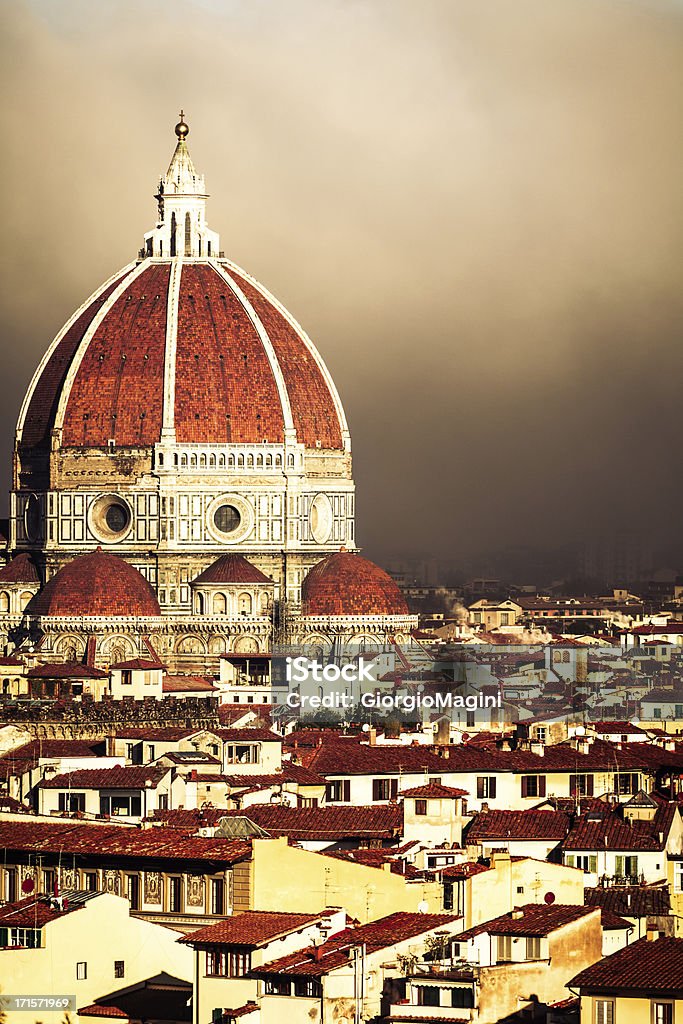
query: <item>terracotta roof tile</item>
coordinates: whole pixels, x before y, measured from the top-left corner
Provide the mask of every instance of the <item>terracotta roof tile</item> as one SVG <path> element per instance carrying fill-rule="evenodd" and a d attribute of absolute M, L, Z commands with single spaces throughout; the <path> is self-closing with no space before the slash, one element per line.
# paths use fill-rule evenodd
<path fill-rule="evenodd" d="M 328 556 L 313 566 L 302 583 L 302 616 L 409 615 L 408 607 L 396 582 L 383 570 L 370 561 L 354 553 L 343 551 Z"/>
<path fill-rule="evenodd" d="M 457 938 L 464 941 L 480 934 L 534 936 L 546 937 L 557 929 L 596 912 L 597 908 L 580 905 L 542 904 L 528 904 L 498 917 L 482 923 L 459 934 Z"/>
<path fill-rule="evenodd" d="M 78 346 L 90 325 L 106 300 L 125 275 L 121 275 L 89 303 L 66 332 L 51 354 L 31 394 L 20 444 L 22 448 L 46 444 L 49 437 L 49 432 L 53 424 L 63 384 Z"/>
<path fill-rule="evenodd" d="M 128 1014 L 122 1010 L 114 1006 L 105 1006 L 94 1003 L 78 1009 L 78 1016 L 114 1018 L 128 1020 Z"/>
<path fill-rule="evenodd" d="M 167 829 L 162 826 L 141 830 L 125 826 L 76 823 L 72 821 L 49 823 L 32 821 L 28 822 L 0 821 L 0 846 L 8 850 L 22 850 L 66 855 L 79 854 L 105 858 L 126 856 L 147 860 L 167 859 L 205 862 L 232 863 L 250 858 L 251 846 L 247 841 L 199 837 L 185 834 L 177 829 Z"/>
<path fill-rule="evenodd" d="M 50 896 L 42 894 L 28 896 L 18 901 L 3 904 L 0 908 L 0 926 L 9 927 L 18 927 L 39 928 L 70 913 L 82 908 L 83 902 L 69 904 L 69 891 L 65 891 L 63 895 L 66 901 L 64 906 L 61 910 L 51 905 Z M 98 894 L 92 893 L 93 897 Z"/>
<path fill-rule="evenodd" d="M 0 583 L 19 583 L 36 584 L 40 583 L 40 578 L 36 567 L 30 554 L 26 553 L 21 553 L 14 558 L 0 570 Z"/>
<path fill-rule="evenodd" d="M 167 298 L 170 264 L 150 264 L 137 279 L 130 282 L 96 329 L 86 349 L 67 398 L 62 434 L 63 447 L 106 446 L 110 438 L 119 446 L 153 445 L 160 437 L 164 380 Z"/>
<path fill-rule="evenodd" d="M 347 928 L 332 936 L 324 943 L 315 948 L 311 946 L 283 957 L 252 970 L 252 974 L 259 976 L 278 974 L 293 976 L 319 977 L 349 962 L 351 947 L 364 943 L 369 954 L 415 937 L 458 920 L 456 915 L 423 914 L 406 912 L 399 912 L 368 924 Z"/>
<path fill-rule="evenodd" d="M 599 819 L 594 813 L 578 816 L 574 821 L 571 829 L 562 845 L 564 850 L 570 851 L 577 850 L 646 850 L 659 851 L 665 848 L 674 818 L 678 811 L 677 805 L 673 803 L 662 803 L 651 820 L 642 820 L 624 821 L 614 811 L 606 810 Z"/>
<path fill-rule="evenodd" d="M 211 692 L 218 689 L 211 680 L 204 677 L 196 676 L 172 675 L 167 674 L 163 677 L 162 684 L 162 691 L 170 693 L 173 692 Z"/>
<path fill-rule="evenodd" d="M 586 888 L 584 892 L 584 902 L 590 906 L 598 906 L 604 911 L 626 918 L 634 918 L 669 915 L 671 911 L 670 895 L 668 886 L 610 886 L 606 887 Z"/>
<path fill-rule="evenodd" d="M 106 671 L 80 663 L 67 662 L 39 665 L 28 670 L 26 674 L 28 678 L 67 679 L 98 679 L 107 678 L 108 674 Z"/>
<path fill-rule="evenodd" d="M 322 919 L 326 914 L 268 912 L 264 911 L 247 911 L 187 934 L 177 941 L 191 945 L 213 945 L 218 944 L 243 945 L 255 947 L 266 944 L 281 936 L 300 930 L 304 927 Z"/>
<path fill-rule="evenodd" d="M 123 559 L 99 549 L 73 559 L 53 576 L 27 607 L 27 613 L 45 616 L 160 616 L 160 609 L 154 590 L 141 573 Z"/>
<path fill-rule="evenodd" d="M 466 790 L 457 788 L 444 786 L 432 781 L 428 784 L 401 791 L 399 795 L 401 797 L 441 799 L 455 799 L 470 795 Z"/>
<path fill-rule="evenodd" d="M 529 810 L 525 811 L 503 810 L 491 810 L 477 815 L 468 827 L 466 841 L 467 845 L 478 844 L 483 841 L 504 839 L 551 840 L 559 843 L 567 835 L 570 825 L 570 820 L 567 814 L 550 810 Z"/>
<path fill-rule="evenodd" d="M 84 769 L 45 778 L 39 784 L 42 789 L 71 789 L 75 790 L 88 789 L 100 790 L 105 789 L 145 789 L 149 783 L 155 788 L 171 768 L 135 766 L 117 766 L 103 769 Z"/>
<path fill-rule="evenodd" d="M 621 990 L 652 993 L 670 993 L 680 997 L 683 992 L 683 938 L 661 937 L 656 940 L 641 939 L 627 946 L 576 975 L 568 984 L 590 993 L 610 990 Z"/>
<path fill-rule="evenodd" d="M 235 553 L 223 555 L 211 564 L 193 580 L 193 584 L 208 583 L 225 584 L 246 583 L 273 584 L 272 580 L 243 556 Z"/>
<path fill-rule="evenodd" d="M 403 825 L 403 812 L 400 806 L 389 804 L 362 806 L 290 807 L 272 806 L 268 804 L 256 804 L 238 812 L 228 812 L 228 816 L 239 814 L 249 818 L 274 837 L 285 835 L 294 840 L 340 840 L 350 838 L 374 838 L 391 839 L 399 835 Z"/>
<path fill-rule="evenodd" d="M 289 397 L 298 440 L 311 448 L 341 449 L 343 445 L 340 422 L 329 386 L 313 354 L 297 329 L 293 327 L 273 302 L 266 298 L 254 284 L 230 266 L 229 271 L 249 300 L 267 332 L 280 366 Z"/>

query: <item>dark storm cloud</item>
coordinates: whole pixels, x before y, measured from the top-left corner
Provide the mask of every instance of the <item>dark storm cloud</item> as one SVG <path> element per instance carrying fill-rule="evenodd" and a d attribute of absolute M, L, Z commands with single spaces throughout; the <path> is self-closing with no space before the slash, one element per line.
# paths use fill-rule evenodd
<path fill-rule="evenodd" d="M 338 384 L 351 423 L 358 488 L 359 542 L 380 558 L 400 551 L 470 553 L 504 546 L 575 541 L 593 529 L 644 527 L 666 546 L 679 531 L 682 349 L 681 336 L 683 19 L 680 4 L 588 0 L 486 0 L 354 2 L 50 3 L 5 4 L 3 71 L 4 276 L 2 302 L 5 395 L 1 415 L 8 470 L 14 419 L 30 374 L 59 325 L 98 283 L 133 256 L 154 216 L 153 189 L 171 154 L 176 110 L 183 105 L 191 125 L 190 149 L 213 194 L 208 214 L 227 254 L 260 278 L 297 316 L 318 344 Z"/>

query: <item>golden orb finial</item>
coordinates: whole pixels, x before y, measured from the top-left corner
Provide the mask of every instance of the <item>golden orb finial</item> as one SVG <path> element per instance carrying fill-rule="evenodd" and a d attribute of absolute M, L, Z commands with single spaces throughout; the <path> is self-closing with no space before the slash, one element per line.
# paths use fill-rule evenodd
<path fill-rule="evenodd" d="M 180 119 L 176 125 L 174 130 L 176 135 L 180 140 L 186 138 L 189 133 L 189 127 L 186 123 L 184 119 L 184 112 L 182 108 L 179 115 Z"/>

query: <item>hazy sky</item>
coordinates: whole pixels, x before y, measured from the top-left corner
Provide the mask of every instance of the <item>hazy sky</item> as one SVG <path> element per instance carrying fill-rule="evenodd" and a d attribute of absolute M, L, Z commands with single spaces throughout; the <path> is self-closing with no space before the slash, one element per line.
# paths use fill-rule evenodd
<path fill-rule="evenodd" d="M 641 526 L 664 545 L 680 534 L 683 364 L 682 311 L 683 6 L 670 0 L 245 0 L 5 2 L 2 13 L 3 269 L 0 303 L 3 349 L 2 492 L 7 488 L 15 417 L 33 369 L 62 322 L 99 283 L 134 256 L 155 216 L 153 191 L 174 147 L 173 126 L 182 105 L 191 126 L 190 150 L 211 191 L 209 218 L 228 256 L 266 283 L 310 332 L 336 379 L 351 425 L 358 496 L 358 539 L 370 555 L 386 558 L 399 551 L 466 554 L 513 544 L 545 545 L 576 540 L 594 528 Z"/>

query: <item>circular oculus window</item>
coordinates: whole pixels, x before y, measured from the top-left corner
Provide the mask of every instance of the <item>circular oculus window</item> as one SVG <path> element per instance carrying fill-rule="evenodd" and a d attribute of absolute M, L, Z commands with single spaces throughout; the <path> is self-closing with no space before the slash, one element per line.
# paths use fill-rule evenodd
<path fill-rule="evenodd" d="M 25 507 L 24 518 L 24 526 L 26 534 L 28 540 L 34 542 L 41 540 L 42 526 L 42 516 L 39 498 L 35 494 L 31 494 L 29 497 Z"/>
<path fill-rule="evenodd" d="M 234 505 L 228 504 L 223 504 L 218 506 L 213 515 L 213 521 L 216 528 L 220 533 L 227 535 L 235 533 L 238 529 L 242 521 L 242 517 L 239 511 Z"/>
<path fill-rule="evenodd" d="M 100 539 L 106 541 L 116 541 L 122 539 L 130 527 L 132 516 L 128 504 L 121 498 L 115 495 L 104 495 L 96 500 L 91 510 L 90 523 L 94 534 Z"/>
<path fill-rule="evenodd" d="M 250 504 L 239 495 L 232 493 L 224 493 L 213 500 L 207 507 L 205 524 L 208 532 L 217 543 L 238 544 L 248 536 L 254 525 L 254 513 Z"/>
<path fill-rule="evenodd" d="M 319 544 L 323 544 L 328 541 L 332 532 L 333 524 L 333 512 L 332 505 L 328 496 L 324 493 L 318 493 L 313 499 L 310 510 L 310 523 L 311 533 L 314 541 Z"/>

